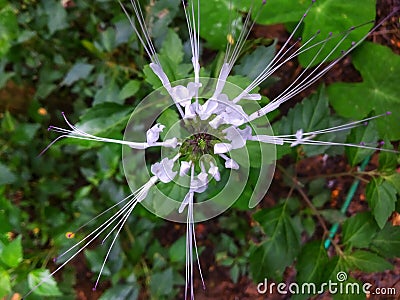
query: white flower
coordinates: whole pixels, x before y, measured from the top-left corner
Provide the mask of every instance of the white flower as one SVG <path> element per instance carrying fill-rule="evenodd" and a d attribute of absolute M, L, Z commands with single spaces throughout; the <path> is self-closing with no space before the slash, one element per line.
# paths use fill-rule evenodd
<path fill-rule="evenodd" d="M 146 135 L 147 139 L 147 143 L 150 145 L 154 145 L 156 141 L 158 141 L 160 133 L 161 132 L 162 132 L 165 127 L 166 126 L 159 124 L 157 124 L 155 125 L 147 131 Z"/>
<path fill-rule="evenodd" d="M 232 145 L 228 143 L 216 143 L 214 147 L 214 154 L 220 154 L 230 152 L 228 151 L 232 150 Z"/>
<path fill-rule="evenodd" d="M 210 162 L 210 167 L 208 172 L 216 181 L 220 181 L 221 177 L 220 178 L 220 173 L 218 167 L 212 162 Z"/>
<path fill-rule="evenodd" d="M 180 169 L 179 173 L 179 177 L 180 175 L 181 177 L 185 175 L 187 175 L 188 171 L 189 171 L 192 164 L 192 162 L 183 161 L 182 160 Z"/>
<path fill-rule="evenodd" d="M 174 165 L 175 161 L 173 159 L 165 158 L 160 161 L 156 163 L 151 166 L 151 171 L 161 182 L 166 183 L 167 183 L 173 180 L 178 172 L 171 169 L 175 166 Z"/>
<path fill-rule="evenodd" d="M 251 139 L 252 137 L 252 131 L 250 126 L 246 126 L 243 130 L 234 126 L 232 126 L 222 131 L 226 134 L 226 140 L 227 138 L 230 142 L 231 140 L 232 149 L 238 149 L 244 147 L 246 143 L 246 141 Z"/>

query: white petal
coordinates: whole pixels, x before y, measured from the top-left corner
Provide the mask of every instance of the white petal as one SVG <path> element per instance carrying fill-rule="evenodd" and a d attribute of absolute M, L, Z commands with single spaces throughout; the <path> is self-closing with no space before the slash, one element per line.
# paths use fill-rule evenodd
<path fill-rule="evenodd" d="M 254 141 L 257 141 L 265 143 L 280 145 L 282 145 L 284 144 L 284 140 L 282 138 L 266 135 L 255 135 L 257 136 L 252 136 L 250 139 Z"/>
<path fill-rule="evenodd" d="M 140 202 L 146 198 L 150 189 L 158 180 L 158 178 L 156 176 L 152 176 L 154 177 L 150 178 L 149 182 L 147 182 L 137 198 L 137 202 Z"/>
<path fill-rule="evenodd" d="M 185 108 L 185 112 L 184 119 L 193 119 L 196 115 L 194 107 L 195 103 L 191 103 L 193 104 L 186 105 Z"/>
<path fill-rule="evenodd" d="M 232 126 L 222 131 L 226 134 L 226 138 L 231 141 L 232 149 L 238 149 L 244 147 L 246 143 L 246 141 L 252 138 L 252 131 L 250 126 L 246 126 L 246 128 L 242 130 L 236 127 Z"/>
<path fill-rule="evenodd" d="M 251 100 L 256 101 L 261 100 L 261 95 L 257 93 L 258 94 L 248 94 L 243 96 L 242 99 Z"/>
<path fill-rule="evenodd" d="M 179 174 L 181 176 L 187 175 L 188 172 L 191 166 L 191 162 L 183 161 L 181 163 Z"/>
<path fill-rule="evenodd" d="M 225 124 L 230 124 L 235 126 L 239 126 L 245 122 L 248 118 L 248 116 L 240 105 L 229 104 L 226 108 L 224 113 L 221 114 L 224 120 Z"/>
<path fill-rule="evenodd" d="M 177 171 L 173 171 L 172 169 L 174 165 L 174 161 L 170 159 L 166 158 L 165 158 L 159 162 L 156 163 L 151 166 L 151 171 L 161 182 L 166 183 L 167 183 L 173 180 L 177 173 Z"/>
<path fill-rule="evenodd" d="M 303 136 L 303 131 L 304 130 L 301 129 L 297 130 L 296 134 L 295 135 L 295 136 L 297 140 L 301 140 Z"/>
<path fill-rule="evenodd" d="M 176 148 L 178 144 L 177 138 L 174 137 L 174 138 L 169 139 L 159 144 L 161 145 L 161 146 L 169 148 Z"/>
<path fill-rule="evenodd" d="M 190 97 L 193 98 L 195 96 L 199 89 L 202 85 L 201 83 L 189 82 L 187 86 L 187 88 L 189 92 Z"/>
<path fill-rule="evenodd" d="M 228 159 L 227 161 L 226 159 L 225 166 L 227 168 L 236 170 L 239 169 L 239 165 L 232 159 Z"/>
<path fill-rule="evenodd" d="M 178 211 L 180 212 L 178 213 L 182 213 L 185 208 L 189 203 L 193 201 L 193 197 L 194 193 L 191 191 L 189 191 L 186 195 L 180 206 Z"/>
<path fill-rule="evenodd" d="M 211 162 L 210 165 L 211 165 L 210 168 L 208 172 L 216 181 L 220 181 L 220 173 L 218 167 L 216 166 Z"/>
<path fill-rule="evenodd" d="M 213 93 L 213 98 L 218 97 L 222 90 L 226 82 L 226 80 L 231 70 L 231 68 L 229 64 L 228 63 L 224 63 L 222 66 L 218 79 L 214 94 Z"/>
<path fill-rule="evenodd" d="M 170 91 L 171 87 L 169 80 L 165 73 L 160 65 L 154 63 L 150 63 L 150 67 L 153 71 L 155 75 L 159 78 L 165 88 L 169 91 Z"/>
<path fill-rule="evenodd" d="M 304 130 L 301 129 L 297 130 L 297 131 L 295 135 L 296 141 L 290 144 L 291 147 L 294 147 L 300 144 L 301 144 L 301 143 L 303 139 L 303 131 Z"/>
<path fill-rule="evenodd" d="M 174 98 L 176 103 L 178 103 L 182 106 L 184 107 L 190 104 L 191 104 L 191 100 L 192 98 L 187 88 L 181 85 L 175 86 L 177 87 L 172 88 L 172 95 Z"/>
<path fill-rule="evenodd" d="M 221 115 L 217 115 L 213 120 L 209 122 L 209 124 L 212 128 L 217 129 L 220 125 L 224 123 L 224 120 L 222 116 Z"/>
<path fill-rule="evenodd" d="M 211 115 L 217 108 L 219 103 L 212 99 L 208 99 L 203 105 L 199 105 L 197 111 L 196 111 L 199 116 L 201 120 L 207 120 Z"/>
<path fill-rule="evenodd" d="M 162 132 L 165 127 L 165 126 L 160 124 L 156 124 L 146 132 L 147 142 L 150 145 L 154 144 L 159 138 L 159 133 Z"/>
<path fill-rule="evenodd" d="M 198 193 L 202 193 L 203 192 L 207 189 L 208 185 L 208 174 L 204 172 L 201 172 L 200 174 L 196 176 L 196 177 L 191 183 L 191 188 L 194 192 Z"/>
<path fill-rule="evenodd" d="M 227 143 L 218 143 L 214 145 L 214 154 L 220 154 L 228 152 L 232 149 L 232 145 Z"/>

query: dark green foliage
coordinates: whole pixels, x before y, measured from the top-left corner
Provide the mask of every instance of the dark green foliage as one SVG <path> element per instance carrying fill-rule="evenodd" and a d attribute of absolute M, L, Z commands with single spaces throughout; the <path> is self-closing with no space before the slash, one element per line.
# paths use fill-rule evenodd
<path fill-rule="evenodd" d="M 122 172 L 121 147 L 79 140 L 61 140 L 41 156 L 37 155 L 57 136 L 47 131 L 48 125 L 65 126 L 60 111 L 65 111 L 72 122 L 91 134 L 112 138 L 122 138 L 124 129 L 136 103 L 162 84 L 148 66 L 148 58 L 116 1 L 73 1 L 75 6 L 64 8 L 59 0 L 28 0 L 14 1 L 0 0 L 0 298 L 10 299 L 15 293 L 25 294 L 59 265 L 50 262 L 102 223 L 107 216 L 94 220 L 70 239 L 66 236 L 130 193 Z M 238 202 L 216 221 L 201 239 L 199 246 L 218 268 L 226 268 L 235 285 L 244 276 L 250 276 L 257 284 L 266 278 L 280 282 L 287 267 L 295 267 L 297 283 L 312 282 L 319 284 L 335 278 L 339 271 L 379 272 L 391 268 L 390 259 L 400 256 L 400 228 L 389 223 L 392 213 L 400 211 L 400 176 L 396 169 L 399 163 L 399 154 L 381 152 L 378 157 L 379 167 L 366 172 L 357 172 L 356 166 L 374 151 L 327 146 L 277 147 L 278 159 L 288 155 L 286 160 L 278 160 L 282 177 L 274 182 L 279 192 L 273 207 L 261 205 L 250 211 L 248 202 L 256 186 L 260 170 L 260 150 L 258 144 L 248 143 L 247 149 L 254 154 L 249 179 Z M 274 111 L 269 117 L 278 119 L 272 124 L 275 134 L 293 134 L 298 130 L 313 131 L 345 123 L 343 117 L 355 119 L 392 111 L 392 115 L 372 121 L 368 125 L 338 134 L 325 134 L 317 138 L 331 142 L 374 143 L 385 139 L 387 149 L 393 148 L 389 141 L 400 138 L 399 115 L 399 57 L 383 46 L 365 42 L 352 54 L 352 62 L 363 78 L 360 83 L 335 83 L 327 87 L 323 85 L 313 94 L 290 108 L 285 117 Z M 175 299 L 181 297 L 184 284 L 185 244 L 183 227 L 163 221 L 138 206 L 128 220 L 105 266 L 99 287 L 104 292 L 100 299 L 138 299 L 140 294 L 159 299 Z M 163 0 L 151 5 L 142 0 L 159 56 L 171 81 L 192 76 L 187 32 L 179 0 Z M 337 177 L 297 178 L 293 162 L 324 153 L 346 157 L 349 166 L 344 175 L 370 180 L 366 187 L 367 212 L 345 215 L 330 203 L 329 179 Z M 319 29 L 327 35 L 331 30 L 337 33 L 374 18 L 375 1 L 368 1 L 360 6 L 359 1 L 324 1 L 320 0 L 311 12 L 299 34 L 306 40 Z M 241 32 L 244 13 L 254 1 L 202 0 L 200 29 L 205 54 L 210 48 L 223 50 L 227 40 L 227 20 L 236 20 L 231 32 Z M 276 41 L 256 40 L 247 44 L 229 80 L 242 87 L 271 61 Z M 60 284 L 51 277 L 30 295 L 28 299 L 76 299 L 74 286 L 79 285 L 76 266 L 71 265 L 60 271 Z M 293 28 L 309 4 L 299 0 L 270 1 L 256 21 L 266 24 L 285 23 L 287 28 Z M 76 260 L 95 281 L 110 243 L 97 241 Z M 328 252 L 324 247 L 325 236 L 317 215 L 327 224 L 340 222 L 334 250 Z M 222 55 L 221 50 L 214 60 L 206 56 L 201 76 L 217 75 Z M 367 25 L 352 33 L 340 50 L 362 37 L 371 26 Z M 175 110 L 165 110 L 158 120 L 167 126 L 178 118 Z M 165 185 L 164 191 L 181 199 L 183 194 L 175 185 Z M 299 58 L 304 67 L 311 57 L 308 53 Z M 225 178 L 221 179 L 215 190 L 222 188 Z M 212 190 L 197 199 L 211 197 Z M 263 88 L 276 82 L 275 78 L 268 81 Z M 304 192 L 294 196 L 291 189 Z M 227 9 L 232 1 L 234 14 Z M 293 299 L 308 299 L 308 294 Z M 341 300 L 347 295 L 335 295 Z"/>

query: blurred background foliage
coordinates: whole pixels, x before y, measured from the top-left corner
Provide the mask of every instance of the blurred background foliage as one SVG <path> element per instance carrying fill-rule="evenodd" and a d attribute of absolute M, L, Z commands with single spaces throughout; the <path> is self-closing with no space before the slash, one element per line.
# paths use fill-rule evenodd
<path fill-rule="evenodd" d="M 47 131 L 48 125 L 63 126 L 62 111 L 75 123 L 92 134 L 120 139 L 135 104 L 160 84 L 151 72 L 143 50 L 118 2 L 113 0 L 82 1 L 64 0 L 0 0 L 0 298 L 13 299 L 26 293 L 63 262 L 62 258 L 55 263 L 53 259 L 87 234 L 90 226 L 72 237 L 68 234 L 129 194 L 122 168 L 120 146 L 74 141 L 60 141 L 40 157 L 41 151 L 57 136 Z M 400 231 L 391 224 L 399 209 L 400 175 L 396 171 L 399 161 L 398 154 L 379 153 L 377 166 L 366 174 L 357 173 L 355 166 L 371 155 L 371 151 L 350 150 L 346 152 L 348 163 L 345 173 L 354 178 L 365 175 L 370 182 L 367 187 L 368 208 L 364 205 L 361 212 L 350 216 L 339 212 L 340 205 L 332 205 L 327 176 L 311 180 L 296 179 L 295 165 L 301 160 L 327 152 L 332 155 L 344 155 L 343 149 L 312 148 L 306 146 L 300 150 L 282 148 L 279 155 L 287 171 L 285 179 L 279 177 L 272 184 L 282 188 L 274 202 L 268 201 L 257 208 L 257 212 L 249 211 L 245 199 L 204 229 L 203 225 L 198 226 L 199 244 L 206 271 L 217 268 L 223 270 L 233 285 L 248 277 L 259 283 L 265 277 L 280 281 L 287 267 L 294 264 L 298 273 L 297 282 L 321 282 L 335 276 L 337 270 L 375 272 L 390 269 L 393 258 L 399 256 Z M 133 299 L 137 298 L 174 299 L 183 296 L 185 257 L 184 226 L 158 219 L 138 206 L 128 221 L 107 262 L 98 291 L 91 291 L 109 244 L 90 248 L 54 276 L 58 280 L 49 280 L 30 295 L 28 299 L 87 299 Z M 295 132 L 299 127 L 314 130 L 337 124 L 345 118 L 357 119 L 391 110 L 394 115 L 400 115 L 398 75 L 400 71 L 400 58 L 384 46 L 366 42 L 352 54 L 354 66 L 362 78 L 362 82 L 332 84 L 293 107 L 284 118 L 275 113 L 274 129 L 282 134 Z M 191 72 L 188 36 L 180 0 L 141 2 L 156 47 L 172 81 L 187 77 Z M 216 76 L 226 42 L 226 22 L 233 19 L 232 35 L 237 37 L 243 25 L 243 13 L 248 10 L 252 1 L 201 1 L 203 76 Z M 319 1 L 311 11 L 300 33 L 306 38 L 319 29 L 325 33 L 342 31 L 375 18 L 375 2 L 371 0 L 360 6 L 357 1 Z M 271 61 L 275 45 L 271 39 L 253 38 L 247 45 L 231 80 L 239 85 L 248 82 L 257 61 Z M 271 1 L 258 17 L 258 23 L 265 24 L 285 23 L 285 28 L 291 30 L 307 8 L 305 1 Z M 352 143 L 386 141 L 399 140 L 398 116 L 382 120 L 353 132 L 347 137 Z M 328 224 L 342 223 L 343 229 L 329 255 L 322 245 L 326 231 L 318 220 L 320 216 Z M 356 31 L 347 41 L 358 40 L 371 28 L 371 23 Z M 262 85 L 263 90 L 279 80 L 279 74 Z M 302 56 L 299 62 L 306 67 L 310 57 Z M 304 191 L 311 204 L 302 200 Z M 339 116 L 329 109 L 330 103 Z"/>

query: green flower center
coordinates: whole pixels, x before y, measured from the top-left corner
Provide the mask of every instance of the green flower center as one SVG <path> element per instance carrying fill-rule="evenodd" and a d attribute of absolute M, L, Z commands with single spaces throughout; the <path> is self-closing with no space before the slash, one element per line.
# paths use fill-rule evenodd
<path fill-rule="evenodd" d="M 191 160 L 195 162 L 199 160 L 203 155 L 208 154 L 213 154 L 213 149 L 215 144 L 219 142 L 219 139 L 214 136 L 207 133 L 196 133 L 186 139 L 182 144 L 180 151 L 181 155 L 186 158 L 187 161 Z"/>

